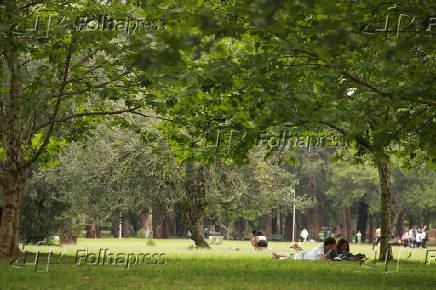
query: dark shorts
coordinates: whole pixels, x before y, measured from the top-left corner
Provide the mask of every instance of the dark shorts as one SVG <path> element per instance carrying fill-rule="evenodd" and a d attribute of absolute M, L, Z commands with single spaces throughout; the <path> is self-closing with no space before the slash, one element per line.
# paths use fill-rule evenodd
<path fill-rule="evenodd" d="M 258 241 L 258 247 L 268 247 L 268 242 L 265 240 L 262 240 Z"/>

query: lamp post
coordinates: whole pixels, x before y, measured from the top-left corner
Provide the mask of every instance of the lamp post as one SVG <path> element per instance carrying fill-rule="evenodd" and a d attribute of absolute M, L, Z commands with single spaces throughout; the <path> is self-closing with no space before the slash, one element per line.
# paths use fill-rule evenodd
<path fill-rule="evenodd" d="M 120 211 L 120 216 L 119 231 L 119 239 L 123 238 L 122 237 L 122 215 Z"/>
<path fill-rule="evenodd" d="M 295 242 L 295 209 L 296 211 L 295 204 L 295 191 L 294 189 L 292 190 L 291 191 L 293 195 L 293 216 L 292 233 L 292 242 Z"/>

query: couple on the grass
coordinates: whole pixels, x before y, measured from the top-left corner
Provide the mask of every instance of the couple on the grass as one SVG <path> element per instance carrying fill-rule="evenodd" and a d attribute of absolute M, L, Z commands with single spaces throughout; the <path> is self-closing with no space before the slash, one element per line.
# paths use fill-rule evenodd
<path fill-rule="evenodd" d="M 327 259 L 336 260 L 359 260 L 365 257 L 365 256 L 361 254 L 353 255 L 350 253 L 348 241 L 344 239 L 340 239 L 337 244 L 336 241 L 333 237 L 327 237 L 322 244 L 319 245 L 310 251 L 306 251 L 302 248 L 296 244 L 290 247 L 297 252 L 289 255 L 275 252 L 273 251 L 271 256 L 275 259 L 284 259 L 307 260 L 323 260 Z"/>
<path fill-rule="evenodd" d="M 266 249 L 268 246 L 268 242 L 266 236 L 261 232 L 263 231 L 259 230 L 257 231 L 253 231 L 253 234 L 251 239 L 251 243 L 255 250 L 259 250 Z"/>

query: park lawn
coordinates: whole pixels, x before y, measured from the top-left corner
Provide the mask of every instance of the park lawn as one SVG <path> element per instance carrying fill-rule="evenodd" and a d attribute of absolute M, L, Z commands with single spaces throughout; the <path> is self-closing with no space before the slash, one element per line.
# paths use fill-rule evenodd
<path fill-rule="evenodd" d="M 347 289 L 351 288 L 368 289 L 394 288 L 405 289 L 417 288 L 436 289 L 436 261 L 429 265 L 424 265 L 425 249 L 417 249 L 410 259 L 406 261 L 408 253 L 404 253 L 404 260 L 400 262 L 399 272 L 384 273 L 384 264 L 370 264 L 361 266 L 356 262 L 272 260 L 270 251 L 254 252 L 248 241 L 224 241 L 222 245 L 213 245 L 211 250 L 189 249 L 190 244 L 189 240 L 155 240 L 155 246 L 146 245 L 145 240 L 129 238 L 120 240 L 109 239 L 79 239 L 77 245 L 65 247 L 65 255 L 59 259 L 60 247 L 53 247 L 55 255 L 52 259 L 47 273 L 36 273 L 34 266 L 26 266 L 22 268 L 14 268 L 8 265 L 8 261 L 3 259 L 0 265 L 0 289 L 128 289 L 246 289 Z M 166 253 L 166 263 L 162 265 L 134 265 L 126 269 L 125 265 L 74 265 L 76 250 L 86 249 L 90 252 L 98 252 L 99 248 L 121 253 Z M 289 243 L 271 241 L 270 245 L 273 249 L 281 252 L 290 253 Z M 368 245 L 351 245 L 351 252 L 362 252 L 371 257 L 372 247 Z M 26 248 L 30 251 L 49 251 L 47 246 L 36 246 Z M 396 263 L 390 263 L 388 271 L 396 270 Z M 310 249 L 317 244 L 303 244 L 303 248 Z M 40 270 L 44 269 L 46 260 L 41 259 Z M 394 248 L 394 256 L 397 257 L 398 248 Z"/>

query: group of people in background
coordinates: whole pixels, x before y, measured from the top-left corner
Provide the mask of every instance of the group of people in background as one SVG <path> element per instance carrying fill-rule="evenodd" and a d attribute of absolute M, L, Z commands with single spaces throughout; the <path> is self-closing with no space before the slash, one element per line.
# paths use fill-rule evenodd
<path fill-rule="evenodd" d="M 332 233 L 329 227 L 321 227 L 319 234 L 318 232 L 318 237 L 319 241 L 323 241 L 328 237 L 342 238 L 344 236 L 341 234 L 332 234 Z M 363 236 L 360 230 L 356 232 L 353 231 L 351 241 L 354 243 L 361 243 L 362 241 L 362 236 Z M 309 240 L 309 233 L 307 229 L 303 228 L 300 234 L 301 240 L 304 242 L 308 242 Z M 315 242 L 315 240 L 310 240 L 310 241 Z"/>
<path fill-rule="evenodd" d="M 414 226 L 407 231 L 406 229 L 403 234 L 401 238 L 401 244 L 405 247 L 410 246 L 408 247 L 415 248 L 424 248 L 426 247 L 426 243 L 428 239 L 427 226 L 425 226 L 422 228 Z"/>
<path fill-rule="evenodd" d="M 427 226 L 421 227 L 412 226 L 408 231 L 406 230 L 401 237 L 398 236 L 395 240 L 395 245 L 402 245 L 405 247 L 409 246 L 412 248 L 425 248 L 428 237 Z M 258 231 L 253 231 L 251 242 L 255 250 L 260 250 L 268 248 L 268 242 L 266 237 L 261 230 L 256 230 Z M 320 238 L 324 241 L 328 241 L 333 242 L 334 238 L 330 236 L 330 231 L 327 227 L 323 227 L 319 234 Z M 353 232 L 352 243 L 362 243 L 362 234 L 359 230 L 357 233 Z M 300 234 L 301 239 L 304 243 L 309 241 L 309 231 L 305 228 L 303 228 Z M 381 237 L 381 232 L 380 228 L 376 228 L 376 244 L 380 243 Z M 292 248 L 298 252 L 303 251 L 300 247 L 295 244 Z M 329 245 L 329 249 L 333 249 L 330 243 Z M 279 256 L 275 258 L 283 258 L 283 255 Z M 311 239 L 310 242 L 316 242 Z M 347 241 L 344 239 L 340 239 L 342 240 Z M 343 242 L 341 242 L 341 247 Z M 318 251 L 321 252 L 321 249 Z M 337 238 L 341 238 L 340 236 Z"/>

